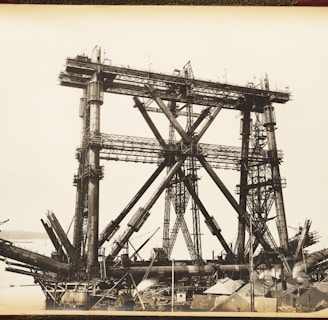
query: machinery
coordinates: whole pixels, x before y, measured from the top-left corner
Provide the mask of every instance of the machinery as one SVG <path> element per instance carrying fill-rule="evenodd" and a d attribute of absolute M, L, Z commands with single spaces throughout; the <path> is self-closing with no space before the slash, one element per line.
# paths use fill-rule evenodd
<path fill-rule="evenodd" d="M 189 61 L 180 71 L 176 69 L 172 75 L 116 66 L 102 62 L 100 48 L 92 59 L 83 55 L 67 59 L 65 70 L 59 74 L 60 85 L 81 89 L 80 114 L 82 122 L 82 134 L 81 145 L 77 150 L 78 170 L 74 178 L 76 189 L 73 238 L 69 239 L 53 212 L 47 212 L 47 221 L 41 220 L 55 250 L 50 258 L 18 247 L 5 240 L 0 239 L 0 255 L 14 260 L 6 270 L 33 276 L 46 295 L 48 308 L 62 308 L 107 309 L 111 306 L 131 308 L 139 301 L 141 310 L 146 308 L 138 292 L 138 285 L 148 279 L 156 279 L 157 284 L 163 288 L 169 286 L 174 274 L 174 280 L 192 293 L 199 292 L 215 281 L 215 276 L 226 276 L 249 279 L 251 257 L 255 269 L 258 265 L 281 265 L 286 273 L 291 272 L 294 264 L 300 260 L 308 262 L 307 271 L 316 270 L 317 264 L 328 258 L 328 251 L 324 250 L 303 258 L 303 249 L 317 241 L 317 235 L 309 231 L 311 222 L 307 221 L 294 238 L 289 239 L 283 197 L 284 180 L 280 176 L 281 151 L 277 150 L 275 130 L 276 124 L 274 104 L 284 105 L 290 98 L 290 92 L 270 90 L 267 76 L 258 87 L 251 83 L 245 86 L 202 80 L 195 78 Z M 141 162 L 155 167 L 154 171 L 119 214 L 112 214 L 113 218 L 103 230 L 99 231 L 99 203 L 100 183 L 104 176 L 101 161 Z M 116 135 L 100 132 L 100 110 L 103 104 L 105 93 L 131 96 L 131 107 L 138 109 L 155 138 Z M 238 215 L 238 236 L 234 247 L 225 240 L 218 221 L 224 217 L 210 214 L 198 193 L 200 178 L 197 172 L 203 168 Z M 130 258 L 123 250 L 130 241 L 132 235 L 141 229 L 151 214 L 152 208 L 162 194 L 165 198 L 165 206 L 163 210 L 163 247 L 153 249 L 152 258 L 148 261 L 138 260 L 139 247 Z M 220 113 L 238 110 L 241 114 L 241 146 L 230 146 L 202 143 L 201 139 Z M 223 249 L 225 255 L 204 261 L 202 254 L 201 231 L 201 218 L 205 221 L 209 231 Z M 237 170 L 241 175 L 237 186 L 239 199 L 237 200 L 221 179 L 217 169 Z M 190 256 L 190 260 L 171 262 L 171 256 L 180 228 Z M 169 121 L 169 136 L 165 138 L 151 116 L 153 112 L 160 114 Z M 269 219 L 275 219 L 280 243 L 276 243 L 267 225 Z M 142 207 L 134 208 L 152 184 L 156 186 L 155 190 Z M 185 219 L 187 205 L 191 206 L 192 232 Z M 114 240 L 114 236 L 122 225 L 126 227 L 119 238 Z M 102 246 L 109 241 L 111 252 L 105 253 Z M 275 218 L 268 218 L 274 204 Z M 130 212 L 134 212 L 130 221 L 125 221 Z M 164 178 L 158 183 L 158 177 L 164 173 Z"/>

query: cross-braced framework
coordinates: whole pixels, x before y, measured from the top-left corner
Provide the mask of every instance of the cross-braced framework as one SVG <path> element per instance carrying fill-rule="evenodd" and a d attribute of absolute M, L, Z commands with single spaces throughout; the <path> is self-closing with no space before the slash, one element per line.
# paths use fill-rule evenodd
<path fill-rule="evenodd" d="M 239 86 L 195 78 L 189 61 L 180 71 L 175 70 L 172 75 L 115 66 L 102 62 L 99 49 L 95 57 L 91 59 L 83 55 L 67 59 L 65 69 L 59 76 L 61 85 L 81 89 L 80 114 L 82 124 L 81 143 L 77 150 L 78 170 L 74 178 L 76 189 L 73 238 L 72 242 L 52 211 L 47 211 L 47 221 L 41 221 L 55 249 L 50 257 L 21 248 L 4 239 L 0 239 L 0 259 L 7 261 L 6 271 L 32 276 L 41 287 L 46 296 L 47 308 L 67 308 L 105 309 L 121 303 L 125 298 L 130 308 L 138 298 L 142 310 L 146 308 L 138 291 L 137 285 L 151 278 L 157 282 L 147 294 L 164 292 L 171 285 L 171 301 L 163 294 L 164 302 L 173 309 L 174 299 L 174 281 L 190 296 L 204 292 L 218 276 L 245 280 L 253 284 L 253 270 L 260 271 L 276 270 L 277 265 L 289 275 L 303 263 L 306 267 L 305 272 L 315 280 L 320 280 L 327 269 L 328 248 L 312 253 L 306 253 L 303 249 L 318 242 L 318 234 L 309 231 L 312 222 L 307 219 L 303 227 L 298 227 L 295 237 L 288 239 L 286 219 L 282 189 L 286 184 L 280 175 L 280 164 L 283 157 L 276 145 L 274 104 L 283 104 L 289 101 L 290 96 L 288 92 L 270 90 L 267 76 L 260 85 Z M 106 161 L 120 161 L 153 165 L 153 172 L 119 213 L 99 232 L 99 221 L 100 181 L 105 178 L 102 165 Z M 142 117 L 154 136 L 153 138 L 110 134 L 102 132 L 100 126 L 100 115 L 105 93 L 131 96 L 131 105 Z M 225 216 L 210 214 L 199 191 L 202 181 L 199 173 L 202 168 L 236 213 L 238 218 L 238 234 L 235 244 L 227 243 L 219 224 Z M 153 248 L 151 260 L 143 260 L 139 253 L 159 228 L 139 247 L 135 248 L 131 240 L 132 235 L 140 230 L 151 214 L 152 208 L 164 193 L 163 221 L 163 242 L 161 248 Z M 202 138 L 221 113 L 236 110 L 241 113 L 241 146 L 203 143 Z M 222 255 L 204 260 L 202 254 L 202 236 L 207 230 L 201 230 L 201 218 L 223 249 Z M 218 169 L 233 170 L 239 174 L 237 185 L 237 200 L 223 182 Z M 171 257 L 180 229 L 191 259 L 175 261 Z M 168 136 L 163 136 L 163 127 L 155 124 L 153 117 L 155 112 L 166 119 Z M 268 221 L 275 219 L 279 240 L 277 244 L 268 227 Z M 120 236 L 116 234 L 123 223 L 127 225 Z M 124 249 L 129 246 L 135 250 L 131 256 Z M 109 253 L 103 246 L 109 240 Z M 141 208 L 134 208 L 146 198 Z M 284 284 L 287 275 L 280 279 Z M 136 295 L 131 297 L 132 288 Z"/>
<path fill-rule="evenodd" d="M 170 281 L 186 281 L 183 288 L 191 294 L 210 285 L 216 276 L 239 278 L 252 281 L 253 269 L 263 267 L 263 261 L 268 269 L 279 264 L 283 270 L 290 271 L 298 262 L 305 262 L 307 271 L 319 279 L 327 267 L 328 248 L 306 255 L 303 249 L 317 242 L 317 234 L 309 231 L 311 223 L 308 219 L 294 238 L 288 239 L 286 219 L 282 189 L 286 185 L 280 175 L 281 151 L 277 150 L 275 131 L 276 123 L 273 104 L 285 104 L 291 96 L 288 92 L 270 90 L 267 76 L 259 87 L 252 84 L 241 86 L 196 79 L 189 61 L 180 71 L 175 70 L 172 75 L 115 66 L 101 62 L 100 49 L 95 56 L 93 60 L 83 55 L 67 59 L 65 69 L 59 76 L 61 85 L 82 89 L 79 114 L 82 120 L 81 144 L 76 153 L 78 171 L 74 178 L 76 188 L 73 239 L 69 239 L 53 212 L 47 211 L 47 221 L 41 221 L 56 250 L 49 257 L 18 247 L 6 240 L 0 238 L 0 255 L 17 261 L 7 261 L 9 271 L 31 276 L 40 284 L 50 307 L 106 308 L 121 299 L 120 292 L 131 296 L 133 288 L 141 305 L 145 309 L 136 285 L 151 277 L 157 279 L 159 292 L 166 289 Z M 99 233 L 99 206 L 100 182 L 104 177 L 102 161 L 112 161 L 153 164 L 154 170 L 118 215 Z M 110 93 L 131 96 L 131 106 L 138 110 L 155 138 L 118 135 L 100 132 L 100 110 L 104 100 L 104 93 Z M 234 245 L 227 242 L 219 225 L 224 215 L 211 215 L 198 191 L 201 184 L 199 172 L 200 168 L 206 172 L 238 216 L 238 236 Z M 133 234 L 141 229 L 151 214 L 151 209 L 164 193 L 163 224 L 163 248 L 153 248 L 151 261 L 138 261 L 139 252 L 148 242 L 150 237 L 138 248 L 134 248 L 130 240 Z M 241 114 L 241 146 L 202 143 L 202 138 L 220 113 L 238 110 Z M 201 230 L 201 217 L 211 233 L 223 248 L 224 254 L 206 261 L 202 257 L 201 235 L 207 230 Z M 240 177 L 237 187 L 238 201 L 221 179 L 217 169 L 238 170 Z M 191 260 L 183 260 L 175 265 L 171 255 L 181 229 Z M 163 136 L 163 128 L 154 123 L 152 116 L 154 112 L 168 119 L 168 136 Z M 279 244 L 275 240 L 266 223 L 274 218 L 276 222 Z M 127 226 L 119 237 L 114 237 L 122 224 L 130 216 Z M 121 251 L 129 245 L 135 250 L 131 256 Z M 143 206 L 134 207 L 146 197 L 146 193 L 150 194 Z M 105 252 L 104 245 L 109 240 L 109 252 Z M 187 224 L 189 214 L 192 225 Z M 260 255 L 254 252 L 261 247 Z M 270 216 L 273 206 L 276 212 Z"/>
<path fill-rule="evenodd" d="M 82 260 L 86 259 L 89 271 L 97 264 L 97 250 L 108 240 L 112 238 L 123 220 L 164 169 L 168 169 L 166 175 L 146 204 L 137 210 L 129 222 L 121 237 L 112 244 L 107 260 L 113 260 L 127 244 L 133 233 L 138 231 L 148 218 L 152 207 L 166 189 L 163 230 L 163 249 L 168 259 L 172 251 L 180 228 L 184 237 L 191 259 L 196 263 L 201 264 L 202 260 L 200 218 L 201 213 L 210 231 L 219 241 L 231 261 L 244 262 L 249 250 L 245 242 L 245 232 L 253 223 L 254 249 L 260 244 L 266 251 L 288 251 L 288 238 L 279 167 L 282 155 L 276 150 L 274 108 L 272 103 L 286 103 L 289 99 L 289 92 L 271 91 L 266 78 L 261 90 L 250 85 L 245 87 L 195 79 L 189 61 L 180 71 L 170 75 L 115 66 L 100 63 L 100 54 L 94 61 L 84 56 L 78 56 L 74 59 L 67 59 L 66 68 L 60 75 L 61 85 L 83 89 L 80 110 L 83 125 L 82 144 L 78 152 L 79 170 L 74 180 L 77 187 L 77 194 L 73 245 L 76 247 Z M 157 163 L 157 168 L 120 214 L 106 226 L 98 238 L 99 181 L 103 177 L 100 159 L 150 163 Z M 133 96 L 134 106 L 138 109 L 154 135 L 154 139 L 148 138 L 114 135 L 101 133 L 99 125 L 100 110 L 104 92 Z M 218 217 L 210 215 L 198 194 L 198 177 L 197 172 L 200 167 L 204 168 L 238 214 L 239 219 L 238 236 L 234 251 L 224 238 L 217 222 Z M 221 111 L 230 110 L 240 110 L 243 116 L 242 123 L 242 147 L 237 147 L 201 143 L 201 139 Z M 239 203 L 219 177 L 216 168 L 240 170 Z M 274 200 L 280 244 L 276 245 L 266 225 L 267 217 Z M 169 136 L 166 140 L 151 118 L 150 112 L 162 113 L 169 120 Z M 189 230 L 185 218 L 187 205 L 191 200 L 192 224 L 192 235 Z M 251 117 L 256 114 L 255 129 L 251 129 Z M 175 210 L 175 221 L 171 223 L 171 208 Z M 179 119 L 185 117 L 185 129 Z"/>

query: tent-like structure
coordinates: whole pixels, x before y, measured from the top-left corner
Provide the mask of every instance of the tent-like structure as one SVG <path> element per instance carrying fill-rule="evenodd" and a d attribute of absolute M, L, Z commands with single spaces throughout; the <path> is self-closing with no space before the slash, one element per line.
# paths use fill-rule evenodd
<path fill-rule="evenodd" d="M 262 312 L 260 313 L 269 312 L 276 312 L 277 310 L 277 299 L 275 298 L 257 297 L 255 297 L 254 301 L 254 305 L 256 312 Z"/>
<path fill-rule="evenodd" d="M 315 285 L 316 288 L 320 291 L 324 293 L 328 294 L 328 282 L 324 281 L 325 282 L 320 282 Z"/>
<path fill-rule="evenodd" d="M 257 296 L 262 296 L 262 297 L 266 296 L 271 288 L 271 283 L 261 279 L 256 279 L 254 282 L 254 295 Z M 239 290 L 237 291 L 239 295 L 240 295 L 244 297 L 249 297 L 251 294 L 250 283 L 248 283 Z"/>
<path fill-rule="evenodd" d="M 227 298 L 227 296 L 208 295 L 200 294 L 195 294 L 193 297 L 192 304 L 191 302 L 190 308 L 194 310 L 204 310 L 208 311 L 211 310 L 221 303 L 225 301 Z"/>
<path fill-rule="evenodd" d="M 298 304 L 304 307 L 315 308 L 320 302 L 321 304 L 323 300 L 324 301 L 328 302 L 328 295 L 320 291 L 316 288 L 314 287 L 310 287 L 303 293 L 299 296 L 298 296 L 296 300 Z"/>
<path fill-rule="evenodd" d="M 319 311 L 325 309 L 327 309 L 328 307 L 328 302 L 325 300 L 320 301 L 317 305 L 316 304 L 315 311 Z"/>
<path fill-rule="evenodd" d="M 273 290 L 270 292 L 272 297 L 277 298 L 278 304 L 278 306 L 285 307 L 295 307 L 296 295 L 295 293 L 294 295 L 295 289 L 295 287 L 291 287 L 286 290 L 282 290 L 281 287 L 278 286 L 277 291 Z"/>
<path fill-rule="evenodd" d="M 322 308 L 320 309 L 326 308 L 328 301 L 328 295 L 322 292 L 314 287 L 305 288 L 295 289 L 290 288 L 290 289 L 277 295 L 279 307 L 289 307 L 306 310 L 307 311 L 312 310 L 316 308 Z"/>
<path fill-rule="evenodd" d="M 204 291 L 205 294 L 226 295 L 230 295 L 237 291 L 244 283 L 242 280 L 233 280 L 227 277 L 226 278 L 218 280 L 216 284 Z"/>
<path fill-rule="evenodd" d="M 211 310 L 211 311 L 218 312 L 250 312 L 250 303 L 247 301 L 237 293 L 234 293 L 223 302 Z"/>

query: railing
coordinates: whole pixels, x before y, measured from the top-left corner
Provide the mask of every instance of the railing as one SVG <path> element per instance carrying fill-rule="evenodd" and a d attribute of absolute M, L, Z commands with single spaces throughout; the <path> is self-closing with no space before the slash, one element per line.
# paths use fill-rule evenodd
<path fill-rule="evenodd" d="M 94 135 L 89 137 L 89 144 L 101 148 L 100 155 L 101 159 L 107 160 L 159 164 L 167 156 L 181 155 L 183 153 L 189 156 L 195 156 L 201 153 L 214 168 L 240 170 L 241 151 L 240 147 L 200 143 L 192 148 L 186 147 L 180 143 L 173 143 L 168 140 L 164 140 L 167 146 L 164 148 L 158 143 L 156 139 L 151 138 L 109 134 Z M 254 153 L 251 147 L 249 161 L 251 165 L 266 164 L 269 160 L 267 151 L 263 150 L 261 154 Z M 282 153 L 279 151 L 279 157 L 282 157 Z"/>

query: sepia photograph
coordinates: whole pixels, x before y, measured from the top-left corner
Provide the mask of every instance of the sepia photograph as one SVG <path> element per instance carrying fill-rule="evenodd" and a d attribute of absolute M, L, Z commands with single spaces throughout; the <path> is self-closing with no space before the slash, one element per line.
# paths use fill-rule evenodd
<path fill-rule="evenodd" d="M 129 6 L 5 5 L 0 6 L 1 57 L 0 62 L 0 139 L 2 151 L 0 163 L 0 315 L 61 315 L 221 317 L 243 316 L 260 317 L 326 317 L 328 313 L 328 220 L 326 203 L 328 174 L 327 166 L 328 70 L 328 12 L 327 8 L 190 6 Z"/>

